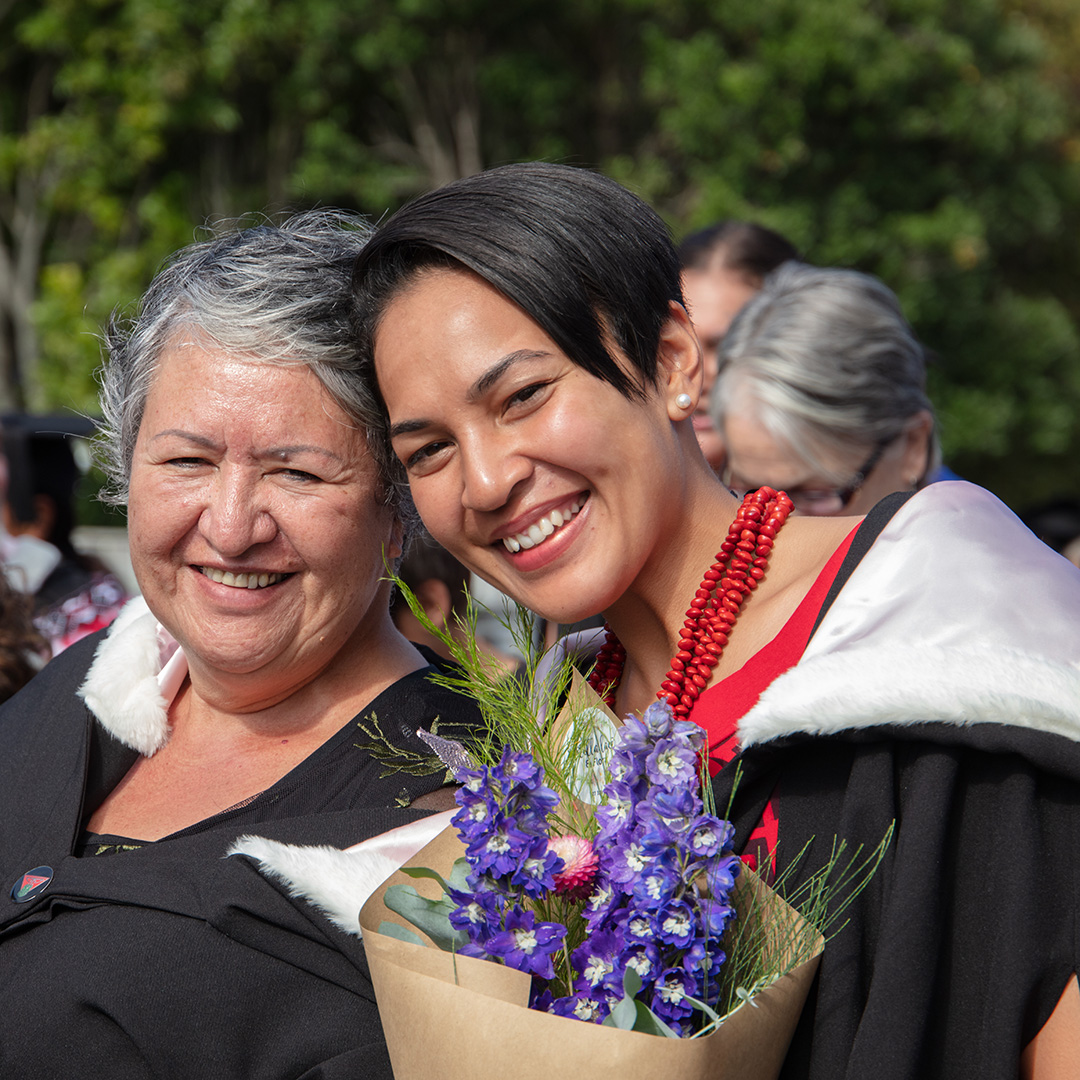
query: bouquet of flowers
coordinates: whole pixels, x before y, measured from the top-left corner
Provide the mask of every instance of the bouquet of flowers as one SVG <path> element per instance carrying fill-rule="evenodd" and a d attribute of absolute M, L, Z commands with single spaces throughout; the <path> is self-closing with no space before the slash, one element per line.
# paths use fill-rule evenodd
<path fill-rule="evenodd" d="M 468 634 L 458 649 L 463 674 L 445 680 L 475 694 L 489 715 L 490 741 L 467 748 L 434 735 L 430 740 L 459 786 L 452 826 L 393 877 L 360 912 L 366 948 L 397 1080 L 415 1077 L 548 1076 L 568 1060 L 587 1060 L 590 1076 L 606 1076 L 771 1077 L 778 1071 L 814 973 L 827 925 L 865 882 L 884 847 L 859 865 L 853 859 L 836 875 L 843 849 L 801 890 L 805 918 L 754 878 L 731 851 L 733 829 L 710 805 L 711 787 L 703 782 L 704 732 L 659 702 L 621 726 L 568 666 L 538 675 L 534 662 L 521 683 L 490 677 Z M 567 699 L 555 723 L 537 722 L 537 701 L 546 697 L 540 711 L 552 716 L 554 701 Z"/>

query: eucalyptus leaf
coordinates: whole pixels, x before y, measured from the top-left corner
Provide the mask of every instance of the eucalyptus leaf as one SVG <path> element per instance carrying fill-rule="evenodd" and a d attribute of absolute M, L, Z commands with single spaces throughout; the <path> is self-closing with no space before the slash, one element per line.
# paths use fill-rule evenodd
<path fill-rule="evenodd" d="M 624 1030 L 633 1030 L 637 1021 L 637 1002 L 634 1000 L 642 985 L 639 973 L 629 966 L 624 972 L 623 987 L 623 997 L 617 1002 L 603 1022 L 604 1025 Z"/>
<path fill-rule="evenodd" d="M 416 934 L 400 924 L 384 920 L 379 925 L 378 932 L 382 935 L 427 948 L 427 943 Z"/>
<path fill-rule="evenodd" d="M 444 893 L 448 893 L 448 887 L 446 882 L 442 876 L 437 872 L 425 867 L 418 867 L 402 866 L 401 871 L 408 876 L 418 879 L 424 878 L 433 880 L 438 882 Z"/>
<path fill-rule="evenodd" d="M 468 859 L 464 857 L 460 857 L 454 862 L 449 881 L 450 886 L 456 890 L 461 891 L 468 891 L 469 889 L 467 878 L 471 870 Z"/>
<path fill-rule="evenodd" d="M 426 934 L 437 947 L 445 951 L 455 951 L 468 942 L 467 935 L 453 929 L 449 922 L 449 915 L 454 909 L 454 905 L 446 899 L 433 901 L 419 895 L 413 887 L 408 885 L 394 885 L 386 889 L 384 900 L 386 907 L 400 915 Z"/>
<path fill-rule="evenodd" d="M 640 1001 L 635 1001 L 637 1017 L 633 1030 L 650 1034 L 677 1039 L 681 1037 L 654 1013 L 647 1005 Z"/>

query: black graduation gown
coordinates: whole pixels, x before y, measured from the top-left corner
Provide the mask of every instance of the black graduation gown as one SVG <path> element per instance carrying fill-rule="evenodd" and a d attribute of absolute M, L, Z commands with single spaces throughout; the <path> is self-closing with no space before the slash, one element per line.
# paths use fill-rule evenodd
<path fill-rule="evenodd" d="M 726 807 L 740 766 L 732 813 L 740 852 L 770 796 L 779 819 L 778 872 L 812 841 L 792 884 L 827 862 L 834 836 L 872 850 L 895 821 L 896 834 L 874 879 L 848 912 L 848 925 L 829 942 L 782 1073 L 783 1080 L 933 1080 L 937 1078 L 1016 1079 L 1021 1051 L 1046 1022 L 1071 975 L 1080 969 L 1080 745 L 1067 737 L 1013 725 L 942 723 L 927 715 L 925 723 L 885 724 L 815 736 L 801 734 L 757 744 L 737 756 L 714 781 L 717 807 Z M 903 499 L 893 496 L 865 520 L 825 604 L 830 605 Z"/>
<path fill-rule="evenodd" d="M 439 787 L 443 777 L 382 776 L 383 768 L 354 743 L 364 740 L 352 724 L 255 801 L 153 844 L 121 854 L 75 857 L 83 820 L 128 769 L 136 755 L 106 734 L 76 694 L 100 634 L 70 648 L 0 711 L 0 1075 L 9 1080 L 199 1078 L 389 1078 L 391 1074 L 361 943 L 260 874 L 250 859 L 223 857 L 235 838 L 249 832 L 290 843 L 347 846 L 413 820 L 424 813 L 394 805 Z M 473 704 L 432 686 L 419 671 L 387 689 L 363 713 L 377 712 L 383 731 L 421 751 L 426 748 L 406 732 L 435 718 L 477 723 Z M 26 872 L 45 864 L 55 876 L 40 897 L 17 904 L 10 893 Z"/>

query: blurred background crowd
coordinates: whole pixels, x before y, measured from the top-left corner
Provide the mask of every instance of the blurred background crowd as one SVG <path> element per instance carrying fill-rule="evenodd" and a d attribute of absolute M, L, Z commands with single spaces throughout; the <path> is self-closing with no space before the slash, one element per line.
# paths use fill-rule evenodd
<path fill-rule="evenodd" d="M 835 468 L 828 512 L 864 512 L 857 489 L 875 470 L 897 466 L 898 487 L 956 474 L 994 490 L 1048 543 L 1080 562 L 1080 8 L 1070 0 L 759 0 L 601 0 L 556 4 L 506 0 L 0 0 L 0 393 L 4 450 L 3 603 L 14 685 L 77 635 L 104 624 L 135 585 L 124 562 L 123 519 L 99 504 L 84 441 L 93 431 L 101 327 L 114 309 L 131 304 L 170 252 L 198 237 L 203 221 L 326 205 L 346 206 L 378 219 L 421 191 L 496 164 L 538 158 L 595 167 L 642 194 L 664 215 L 681 247 L 687 298 L 715 379 L 725 362 L 742 364 L 759 329 L 724 338 L 734 315 L 750 300 L 764 321 L 816 284 L 768 276 L 790 260 L 862 271 L 888 287 L 847 280 L 889 311 L 918 348 L 916 399 L 896 405 L 901 426 L 865 440 L 872 451 Z M 749 384 L 742 375 L 694 419 L 705 453 L 733 488 L 772 481 L 738 460 L 763 461 L 761 447 L 726 423 Z M 451 610 L 461 594 L 454 583 L 431 600 L 431 611 Z M 910 443 L 918 467 L 903 471 Z"/>

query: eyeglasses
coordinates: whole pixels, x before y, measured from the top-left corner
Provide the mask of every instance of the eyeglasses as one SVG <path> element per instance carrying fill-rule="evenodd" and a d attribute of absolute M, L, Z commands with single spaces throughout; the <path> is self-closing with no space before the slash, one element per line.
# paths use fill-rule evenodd
<path fill-rule="evenodd" d="M 890 438 L 879 443 L 865 462 L 859 467 L 849 484 L 837 489 L 823 489 L 795 490 L 787 492 L 796 510 L 808 515 L 823 516 L 839 514 L 848 506 L 856 494 L 863 486 L 881 459 L 885 451 L 894 440 Z M 757 488 L 732 487 L 730 466 L 726 465 L 721 474 L 722 481 L 740 500 Z"/>

